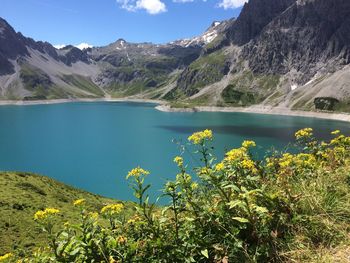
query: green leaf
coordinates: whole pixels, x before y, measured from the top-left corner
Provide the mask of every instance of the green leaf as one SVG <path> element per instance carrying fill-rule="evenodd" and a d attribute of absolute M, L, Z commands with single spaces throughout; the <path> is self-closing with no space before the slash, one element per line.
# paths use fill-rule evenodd
<path fill-rule="evenodd" d="M 225 186 L 222 188 L 227 189 L 232 189 L 237 192 L 240 192 L 241 191 L 237 186 L 233 184 L 230 184 Z"/>
<path fill-rule="evenodd" d="M 238 206 L 241 207 L 244 205 L 244 202 L 240 200 L 232 200 L 234 201 L 230 201 L 230 202 L 226 204 L 231 208 L 233 208 Z"/>
<path fill-rule="evenodd" d="M 232 219 L 237 221 L 241 223 L 247 223 L 250 221 L 248 219 L 240 217 L 232 217 Z"/>
<path fill-rule="evenodd" d="M 71 256 L 74 256 L 80 251 L 80 247 L 77 248 L 69 253 Z"/>
<path fill-rule="evenodd" d="M 203 256 L 209 259 L 209 257 L 208 250 L 206 249 L 204 250 L 202 250 L 201 253 Z"/>
<path fill-rule="evenodd" d="M 269 211 L 266 207 L 256 206 L 255 209 L 256 212 L 260 214 L 265 214 L 269 212 Z"/>

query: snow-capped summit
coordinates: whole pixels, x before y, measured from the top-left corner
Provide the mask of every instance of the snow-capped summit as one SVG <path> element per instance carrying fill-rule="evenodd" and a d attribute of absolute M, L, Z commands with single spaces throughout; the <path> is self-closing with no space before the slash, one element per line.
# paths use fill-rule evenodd
<path fill-rule="evenodd" d="M 213 41 L 221 32 L 223 32 L 230 20 L 226 20 L 228 21 L 221 21 L 223 22 L 218 21 L 214 21 L 211 25 L 202 35 L 195 37 L 187 39 L 182 39 L 171 42 L 169 44 L 182 46 L 185 47 L 197 45 L 202 46 L 206 45 Z"/>

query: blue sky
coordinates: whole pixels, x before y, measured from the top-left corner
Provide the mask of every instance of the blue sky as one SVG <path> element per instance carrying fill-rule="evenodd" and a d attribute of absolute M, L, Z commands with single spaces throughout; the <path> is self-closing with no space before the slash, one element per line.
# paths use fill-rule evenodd
<path fill-rule="evenodd" d="M 47 41 L 55 45 L 60 44 L 72 44 L 87 43 L 97 46 L 105 45 L 122 38 L 130 42 L 142 42 L 165 43 L 176 39 L 192 37 L 201 34 L 213 21 L 226 19 L 238 16 L 242 6 L 245 0 L 1 0 L 0 17 L 5 19 L 18 31 L 37 40 Z"/>

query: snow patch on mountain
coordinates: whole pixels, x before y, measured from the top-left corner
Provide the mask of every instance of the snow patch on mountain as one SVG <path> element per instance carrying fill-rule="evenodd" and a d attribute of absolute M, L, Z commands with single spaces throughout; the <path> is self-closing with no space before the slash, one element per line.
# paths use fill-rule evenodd
<path fill-rule="evenodd" d="M 202 35 L 192 38 L 187 38 L 170 42 L 170 44 L 184 46 L 182 47 L 187 47 L 195 45 L 205 45 L 210 43 L 211 42 L 218 36 L 219 32 L 219 27 L 222 23 L 223 22 L 214 21 L 207 31 L 205 31 Z"/>
<path fill-rule="evenodd" d="M 81 50 L 89 48 L 92 48 L 94 46 L 87 43 L 81 43 L 77 45 L 74 46 L 80 49 Z"/>
<path fill-rule="evenodd" d="M 57 49 L 61 49 L 67 46 L 68 45 L 62 44 L 56 44 L 58 45 L 53 45 L 53 47 Z"/>

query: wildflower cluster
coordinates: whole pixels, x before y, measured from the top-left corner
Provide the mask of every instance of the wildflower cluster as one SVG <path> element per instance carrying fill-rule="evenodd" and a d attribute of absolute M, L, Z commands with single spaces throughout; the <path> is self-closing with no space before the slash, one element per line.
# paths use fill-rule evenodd
<path fill-rule="evenodd" d="M 4 256 L 0 256 L 0 262 L 5 262 L 12 258 L 13 256 L 13 254 L 11 253 L 7 253 L 7 254 L 2 255 Z"/>
<path fill-rule="evenodd" d="M 255 160 L 252 155 L 253 149 L 257 144 L 253 141 L 244 141 L 240 147 L 228 151 L 222 160 L 218 160 L 213 156 L 211 147 L 207 145 L 212 139 L 212 132 L 208 130 L 195 133 L 189 137 L 190 145 L 199 156 L 197 161 L 203 164 L 188 171 L 181 156 L 173 158 L 179 170 L 174 180 L 166 183 L 162 192 L 162 197 L 166 196 L 167 205 L 156 205 L 150 201 L 148 194 L 150 185 L 145 183 L 148 171 L 138 167 L 128 173 L 127 178 L 138 202 L 126 204 L 119 203 L 106 205 L 97 212 L 80 209 L 82 215 L 80 224 L 68 224 L 60 231 L 49 231 L 50 251 L 33 254 L 33 262 L 183 262 L 278 262 L 282 261 L 299 262 L 297 252 L 301 242 L 303 247 L 331 247 L 340 243 L 341 238 L 347 237 L 350 221 L 350 199 L 349 180 L 350 168 L 341 164 L 350 163 L 350 138 L 333 131 L 335 137 L 329 142 L 319 142 L 312 138 L 312 130 L 308 128 L 296 133 L 297 143 L 291 152 L 276 152 L 263 159 Z M 36 214 L 36 220 L 40 223 L 39 218 L 46 218 L 50 221 L 49 215 L 57 214 L 59 210 L 47 209 Z M 81 206 L 86 201 L 79 199 L 74 202 L 74 206 Z"/>
<path fill-rule="evenodd" d="M 56 214 L 60 212 L 58 209 L 52 208 L 46 208 L 45 210 L 41 210 L 36 212 L 34 215 L 34 219 L 37 220 L 44 220 L 51 216 Z"/>
<path fill-rule="evenodd" d="M 139 167 L 138 167 L 136 168 L 135 168 L 130 171 L 129 172 L 127 176 L 127 178 L 132 177 L 140 177 L 142 175 L 148 175 L 149 173 L 150 172 Z"/>
<path fill-rule="evenodd" d="M 174 162 L 180 167 L 183 166 L 183 158 L 179 156 L 177 156 L 174 158 Z"/>
<path fill-rule="evenodd" d="M 255 147 L 256 145 L 257 144 L 253 141 L 245 141 L 242 143 L 242 147 L 246 149 L 248 149 L 252 147 Z"/>
<path fill-rule="evenodd" d="M 84 199 L 77 199 L 79 200 L 75 200 L 73 203 L 74 206 L 80 206 L 84 204 L 86 200 Z"/>
<path fill-rule="evenodd" d="M 312 136 L 313 134 L 313 129 L 311 128 L 304 128 L 306 129 L 302 129 L 296 132 L 295 135 L 295 136 L 297 140 L 305 138 L 308 138 Z"/>
<path fill-rule="evenodd" d="M 101 214 L 118 214 L 123 210 L 124 206 L 123 204 L 112 204 L 104 206 L 101 210 Z"/>
<path fill-rule="evenodd" d="M 206 130 L 199 132 L 193 133 L 192 135 L 188 137 L 188 140 L 194 144 L 202 144 L 207 140 L 212 140 L 213 136 L 212 131 L 207 129 Z"/>
<path fill-rule="evenodd" d="M 257 166 L 256 162 L 251 159 L 251 155 L 250 154 L 249 149 L 256 146 L 256 143 L 253 141 L 245 141 L 242 143 L 242 147 L 235 149 L 233 149 L 227 152 L 225 157 L 221 163 L 217 164 L 217 167 L 214 168 L 223 170 L 225 168 L 223 167 L 229 168 L 231 167 L 232 168 L 227 170 L 229 170 L 238 172 L 238 170 L 243 173 L 249 173 L 253 174 L 257 173 Z"/>

